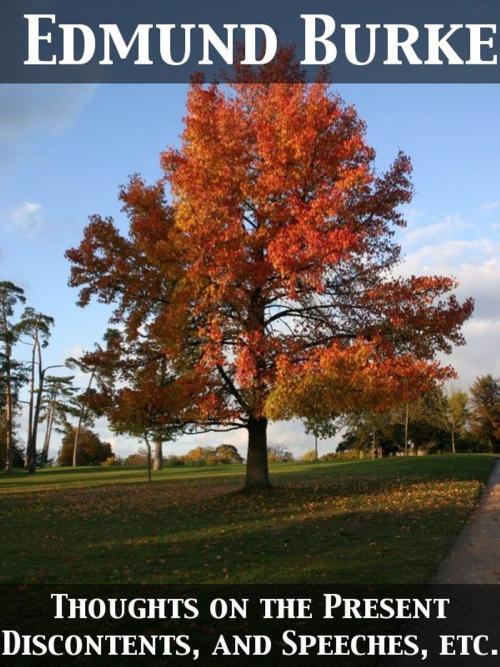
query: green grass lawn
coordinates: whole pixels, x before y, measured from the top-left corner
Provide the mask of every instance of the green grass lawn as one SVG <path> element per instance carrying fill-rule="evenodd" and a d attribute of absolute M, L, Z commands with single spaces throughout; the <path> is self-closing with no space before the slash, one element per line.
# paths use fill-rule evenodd
<path fill-rule="evenodd" d="M 147 484 L 144 470 L 94 468 L 42 470 L 31 476 L 21 472 L 0 476 L 0 519 L 2 530 L 0 557 L 0 582 L 171 583 L 416 583 L 428 580 L 475 505 L 495 459 L 486 455 L 460 455 L 322 464 L 284 464 L 271 466 L 275 491 L 249 496 L 237 493 L 243 482 L 244 466 L 227 466 L 200 468 L 171 468 L 154 474 L 153 483 Z"/>

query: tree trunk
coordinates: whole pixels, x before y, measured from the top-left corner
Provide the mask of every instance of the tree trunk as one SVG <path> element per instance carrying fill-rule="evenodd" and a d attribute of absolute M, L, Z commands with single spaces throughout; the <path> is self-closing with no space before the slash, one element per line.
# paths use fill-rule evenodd
<path fill-rule="evenodd" d="M 6 471 L 11 471 L 13 467 L 13 460 L 14 456 L 13 445 L 13 420 L 12 415 L 13 409 L 12 402 L 12 386 L 10 366 L 10 348 L 7 346 L 6 353 L 6 395 L 5 410 L 6 432 L 6 444 L 5 467 Z"/>
<path fill-rule="evenodd" d="M 54 396 L 51 401 L 47 417 L 47 425 L 43 448 L 42 455 L 42 465 L 46 465 L 48 461 L 49 450 L 52 431 L 53 425 L 53 420 L 55 407 L 54 406 L 56 398 Z"/>
<path fill-rule="evenodd" d="M 316 434 L 315 436 L 315 460 L 317 463 L 318 459 L 318 438 Z"/>
<path fill-rule="evenodd" d="M 453 429 L 451 432 L 451 445 L 452 453 L 455 454 L 456 452 L 455 432 Z"/>
<path fill-rule="evenodd" d="M 404 442 L 404 453 L 406 457 L 408 454 L 408 446 L 409 424 L 409 404 L 407 401 L 406 405 L 405 420 Z"/>
<path fill-rule="evenodd" d="M 155 439 L 154 448 L 154 457 L 153 470 L 161 470 L 163 467 L 163 456 L 162 447 L 163 443 L 161 439 Z"/>
<path fill-rule="evenodd" d="M 84 403 L 81 407 L 78 423 L 75 432 L 75 437 L 74 441 L 72 463 L 72 467 L 77 467 L 78 461 L 78 450 L 79 438 L 82 425 L 85 414 L 85 406 Z M 93 381 L 95 374 L 95 367 L 91 373 L 85 394 L 89 392 L 92 386 Z"/>
<path fill-rule="evenodd" d="M 260 418 L 250 418 L 248 424 L 248 446 L 245 490 L 259 489 L 267 489 L 272 488 L 269 479 L 267 449 L 267 428 L 268 420 L 262 417 Z"/>
<path fill-rule="evenodd" d="M 2 304 L 2 321 L 3 331 L 5 335 L 4 349 L 6 376 L 5 423 L 6 421 L 6 441 L 5 468 L 8 472 L 12 471 L 14 458 L 13 412 L 14 412 L 11 360 L 12 352 L 12 346 L 9 337 L 9 325 L 6 310 L 5 300 Z"/>
<path fill-rule="evenodd" d="M 75 435 L 73 449 L 72 463 L 72 467 L 77 467 L 78 463 L 78 451 L 79 437 L 82 423 L 83 419 L 84 410 L 82 406 L 77 426 L 75 430 Z"/>
<path fill-rule="evenodd" d="M 152 468 L 151 461 L 151 446 L 147 434 L 145 434 L 144 437 L 145 442 L 147 451 L 147 468 L 148 482 L 152 482 L 152 476 L 151 472 Z"/>
<path fill-rule="evenodd" d="M 28 464 L 28 472 L 35 472 L 36 468 L 37 444 L 38 427 L 42 402 L 42 398 L 44 387 L 44 379 L 45 373 L 42 367 L 42 359 L 40 343 L 37 340 L 38 362 L 38 384 L 36 400 L 34 402 L 32 419 L 31 436 L 29 445 Z"/>
<path fill-rule="evenodd" d="M 29 472 L 33 472 L 34 468 L 34 464 L 32 460 L 32 441 L 33 419 L 35 385 L 35 344 L 33 344 L 30 377 L 29 405 L 28 414 L 28 430 L 26 446 L 25 463 L 25 469 Z"/>

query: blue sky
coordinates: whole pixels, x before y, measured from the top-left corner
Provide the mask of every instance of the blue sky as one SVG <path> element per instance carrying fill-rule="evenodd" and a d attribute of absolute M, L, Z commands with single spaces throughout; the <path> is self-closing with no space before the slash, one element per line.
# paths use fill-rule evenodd
<path fill-rule="evenodd" d="M 24 287 L 30 304 L 56 318 L 56 328 L 46 356 L 47 363 L 57 363 L 100 340 L 106 321 L 106 309 L 100 305 L 82 310 L 75 307 L 76 293 L 66 286 L 69 268 L 63 256 L 66 249 L 79 243 L 89 213 L 120 217 L 117 190 L 130 173 L 139 172 L 149 180 L 159 176 L 158 154 L 168 145 L 176 145 L 182 126 L 186 87 L 173 85 L 53 86 L 0 86 L 0 279 L 9 279 Z M 355 104 L 368 126 L 368 139 L 377 151 L 377 163 L 383 170 L 401 148 L 412 157 L 416 195 L 407 210 L 408 228 L 400 235 L 406 259 L 402 272 L 447 272 L 461 280 L 460 293 L 475 296 L 477 303 L 474 319 L 466 326 L 467 346 L 454 352 L 451 361 L 460 373 L 460 382 L 465 388 L 478 373 L 491 372 L 500 376 L 500 130 L 500 86 L 464 85 L 344 85 L 338 89 L 347 101 Z M 310 446 L 310 441 L 297 424 L 277 424 L 271 428 L 270 444 L 289 444 L 297 453 Z M 137 443 L 121 438 L 112 438 L 120 455 L 136 448 Z M 186 437 L 172 448 L 180 452 L 199 442 Z M 219 444 L 220 436 L 202 436 L 203 443 Z M 236 443 L 244 443 L 244 433 L 231 438 Z M 104 423 L 98 425 L 103 435 L 110 436 Z"/>

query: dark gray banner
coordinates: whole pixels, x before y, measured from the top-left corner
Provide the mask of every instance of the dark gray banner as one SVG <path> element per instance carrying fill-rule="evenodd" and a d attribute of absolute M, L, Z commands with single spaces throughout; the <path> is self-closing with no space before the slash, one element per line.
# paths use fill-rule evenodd
<path fill-rule="evenodd" d="M 0 0 L 0 83 L 186 82 L 200 72 L 208 82 L 234 76 L 233 66 L 242 60 L 245 66 L 239 69 L 239 77 L 248 80 L 265 67 L 267 80 L 282 81 L 283 71 L 277 65 L 282 47 L 293 47 L 307 80 L 314 80 L 327 70 L 329 79 L 339 83 L 402 82 L 416 83 L 439 82 L 495 83 L 500 81 L 498 24 L 500 16 L 500 0 L 421 0 L 417 2 L 394 0 L 255 0 L 245 3 L 232 0 L 183 0 L 144 0 L 134 2 L 114 0 Z"/>
<path fill-rule="evenodd" d="M 121 664 L 129 656 L 135 664 L 174 665 L 285 665 L 301 667 L 312 665 L 362 665 L 464 667 L 498 665 L 500 646 L 500 586 L 338 586 L 326 585 L 174 585 L 170 586 L 106 585 L 0 586 L 0 654 L 3 664 Z"/>

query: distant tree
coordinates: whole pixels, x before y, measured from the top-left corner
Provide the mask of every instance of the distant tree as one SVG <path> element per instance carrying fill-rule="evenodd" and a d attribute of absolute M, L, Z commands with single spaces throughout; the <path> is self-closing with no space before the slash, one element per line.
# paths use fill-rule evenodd
<path fill-rule="evenodd" d="M 321 456 L 320 459 L 321 462 L 331 462 L 336 460 L 340 457 L 338 452 L 334 451 L 330 451 Z"/>
<path fill-rule="evenodd" d="M 119 467 L 123 465 L 123 462 L 121 458 L 114 455 L 112 455 L 100 464 L 104 467 Z"/>
<path fill-rule="evenodd" d="M 82 356 L 79 362 L 92 372 L 91 379 L 95 379 L 98 389 L 89 394 L 83 402 L 98 413 L 105 415 L 114 431 L 143 438 L 154 445 L 154 455 L 153 466 L 157 471 L 163 467 L 163 443 L 174 440 L 179 430 L 178 426 L 171 423 L 164 405 L 172 400 L 165 356 L 159 347 L 147 339 L 131 340 L 122 332 L 109 327 L 104 336 L 104 346 L 97 345 L 95 350 Z"/>
<path fill-rule="evenodd" d="M 391 419 L 391 414 L 377 411 L 363 411 L 346 414 L 342 420 L 343 432 L 342 438 L 338 446 L 338 452 L 344 452 L 353 449 L 371 454 L 372 458 L 379 458 L 400 450 L 394 424 Z"/>
<path fill-rule="evenodd" d="M 314 436 L 315 444 L 314 450 L 315 454 L 315 460 L 318 461 L 318 439 L 326 439 L 335 436 L 338 430 L 339 421 L 338 418 L 324 419 L 311 416 L 304 420 L 304 427 L 307 434 L 311 434 Z"/>
<path fill-rule="evenodd" d="M 303 462 L 314 462 L 319 460 L 318 457 L 317 450 L 315 449 L 310 449 L 305 452 L 299 459 Z"/>
<path fill-rule="evenodd" d="M 69 417 L 78 415 L 78 408 L 75 404 L 74 400 L 77 389 L 73 384 L 74 376 L 47 376 L 45 380 L 45 384 L 40 415 L 40 421 L 46 423 L 46 427 L 43 448 L 41 454 L 41 466 L 46 465 L 49 459 L 49 450 L 53 431 L 58 427 L 63 429 L 67 426 Z"/>
<path fill-rule="evenodd" d="M 96 372 L 95 366 L 90 366 L 82 359 L 71 357 L 66 360 L 66 366 L 73 369 L 74 368 L 87 375 L 88 379 L 86 387 L 75 400 L 78 402 L 78 420 L 77 425 L 74 431 L 74 437 L 72 459 L 71 465 L 75 468 L 78 464 L 79 454 L 78 454 L 80 439 L 80 434 L 85 423 L 89 418 L 89 406 L 88 402 L 92 395 L 93 388 L 93 384 Z"/>
<path fill-rule="evenodd" d="M 112 449 L 110 444 L 102 441 L 96 433 L 86 428 L 82 428 L 80 434 L 80 445 L 78 451 L 78 465 L 82 466 L 91 465 L 100 465 L 113 455 Z M 69 427 L 66 432 L 62 440 L 62 446 L 59 453 L 58 461 L 60 466 L 72 466 L 73 462 L 73 452 L 75 433 L 74 427 Z"/>
<path fill-rule="evenodd" d="M 10 411 L 12 417 L 11 430 L 11 457 L 12 467 L 18 468 L 24 466 L 24 450 L 18 436 L 18 428 L 17 418 L 21 409 L 20 393 L 22 388 L 26 383 L 28 378 L 24 364 L 11 358 L 9 366 L 11 410 Z M 7 421 L 6 406 L 8 398 L 7 393 L 7 367 L 4 354 L 0 351 L 0 468 L 6 468 L 7 458 Z"/>
<path fill-rule="evenodd" d="M 183 457 L 185 464 L 190 465 L 206 465 L 209 460 L 215 456 L 215 450 L 210 447 L 197 446 L 186 453 Z"/>
<path fill-rule="evenodd" d="M 446 391 L 438 387 L 433 393 L 429 400 L 430 414 L 431 421 L 435 422 L 437 426 L 447 432 L 450 437 L 450 446 L 452 453 L 456 453 L 457 440 L 464 431 L 469 417 L 468 405 L 469 401 L 468 395 L 464 392 L 459 390 Z"/>
<path fill-rule="evenodd" d="M 8 281 L 2 281 L 0 285 L 0 350 L 2 354 L 1 367 L 1 393 L 3 397 L 3 409 L 5 417 L 5 468 L 11 471 L 14 461 L 14 418 L 16 398 L 16 381 L 14 377 L 16 373 L 16 364 L 12 357 L 13 348 L 17 341 L 20 333 L 18 327 L 12 320 L 16 305 L 24 303 L 25 298 L 23 289 Z"/>
<path fill-rule="evenodd" d="M 47 347 L 54 322 L 53 318 L 37 311 L 31 307 L 27 307 L 20 318 L 19 329 L 23 339 L 28 339 L 31 350 L 31 360 L 29 364 L 29 373 L 28 426 L 25 467 L 29 473 L 35 472 L 37 461 L 37 438 L 44 388 L 45 376 L 48 369 L 54 367 L 43 368 L 42 349 Z"/>
<path fill-rule="evenodd" d="M 338 447 L 340 452 L 355 450 L 371 453 L 373 457 L 399 453 L 409 454 L 409 445 L 421 450 L 434 451 L 453 450 L 459 434 L 463 433 L 467 414 L 463 407 L 464 396 L 459 392 L 454 392 L 447 395 L 439 385 L 433 384 L 427 390 L 410 402 L 406 401 L 394 405 L 387 411 L 367 410 L 360 412 L 347 413 L 339 423 L 343 428 L 342 439 Z"/>
<path fill-rule="evenodd" d="M 471 433 L 484 442 L 490 451 L 500 452 L 500 379 L 495 378 L 490 374 L 476 379 L 470 390 L 471 396 Z"/>
<path fill-rule="evenodd" d="M 225 464 L 236 463 L 243 463 L 243 458 L 239 453 L 236 447 L 230 444 L 221 444 L 215 448 L 213 459 L 214 463 L 221 463 Z"/>
<path fill-rule="evenodd" d="M 269 451 L 268 456 L 270 463 L 276 463 L 281 462 L 286 463 L 294 461 L 294 457 L 292 453 L 289 449 L 282 445 L 274 445 L 269 447 Z"/>

